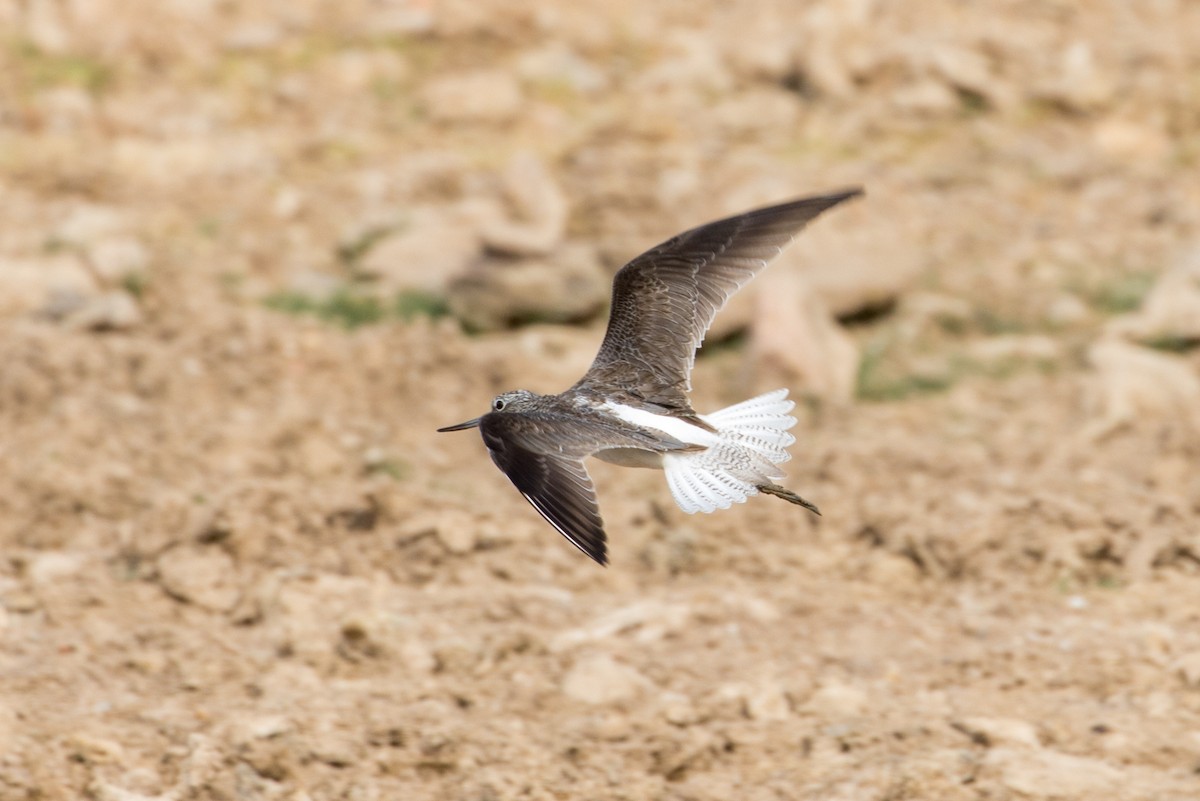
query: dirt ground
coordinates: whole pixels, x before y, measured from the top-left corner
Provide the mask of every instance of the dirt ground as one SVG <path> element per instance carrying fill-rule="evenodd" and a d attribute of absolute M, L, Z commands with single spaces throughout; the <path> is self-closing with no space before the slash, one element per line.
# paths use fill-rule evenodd
<path fill-rule="evenodd" d="M 0 0 L 0 799 L 549 800 L 1200 799 L 1200 216 L 1200 5 L 1192 2 L 816 2 L 507 3 L 496 0 L 302 0 L 284 3 Z M 714 515 L 685 516 L 658 474 L 592 462 L 613 564 L 598 568 L 544 523 L 491 464 L 476 433 L 434 434 L 434 428 L 479 415 L 499 390 L 561 391 L 578 377 L 597 349 L 605 320 L 594 277 L 680 229 L 757 204 L 859 184 L 867 197 L 820 220 L 770 272 L 775 277 L 696 363 L 694 404 L 703 412 L 782 385 L 802 399 L 787 484 L 821 506 L 823 518 L 765 497 Z M 825 331 L 802 348 L 787 326 L 794 317 Z M 514 281 L 471 295 L 460 276 Z M 568 253 L 582 265 L 573 284 L 558 277 Z"/>

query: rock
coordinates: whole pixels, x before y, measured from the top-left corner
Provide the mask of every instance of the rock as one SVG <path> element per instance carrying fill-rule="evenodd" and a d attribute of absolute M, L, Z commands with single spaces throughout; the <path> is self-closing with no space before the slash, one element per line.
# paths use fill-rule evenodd
<path fill-rule="evenodd" d="M 279 714 L 250 716 L 235 719 L 231 726 L 229 737 L 232 743 L 237 746 L 259 739 L 270 739 L 278 737 L 293 731 L 295 727 L 291 720 L 285 715 Z"/>
<path fill-rule="evenodd" d="M 88 734 L 84 733 L 72 734 L 69 741 L 70 752 L 72 757 L 88 764 L 96 765 L 101 764 L 122 764 L 125 759 L 125 753 L 123 747 L 117 742 Z"/>
<path fill-rule="evenodd" d="M 554 637 L 550 644 L 551 651 L 558 652 L 625 633 L 633 633 L 635 640 L 640 643 L 652 642 L 684 629 L 693 617 L 693 609 L 688 605 L 648 599 L 621 607 L 598 618 L 585 626 L 564 631 Z"/>
<path fill-rule="evenodd" d="M 716 44 L 722 48 L 724 60 L 737 77 L 750 81 L 768 81 L 779 85 L 792 78 L 795 69 L 794 34 L 787 21 L 766 7 L 753 14 L 737 14 L 732 22 L 737 28 L 716 39 Z M 747 42 L 752 42 L 753 46 L 747 46 Z"/>
<path fill-rule="evenodd" d="M 441 77 L 430 82 L 421 93 L 424 109 L 432 120 L 442 123 L 501 123 L 511 121 L 519 114 L 522 104 L 522 92 L 515 78 L 504 70 L 480 70 Z"/>
<path fill-rule="evenodd" d="M 436 11 L 438 4 L 430 2 L 415 2 L 411 0 L 376 0 L 363 8 L 364 14 L 359 28 L 363 35 L 374 37 L 385 35 L 411 36 L 433 32 L 437 22 Z"/>
<path fill-rule="evenodd" d="M 764 681 L 750 686 L 744 699 L 745 709 L 747 716 L 754 720 L 767 721 L 778 721 L 785 720 L 792 714 L 789 702 L 783 687 L 777 681 Z"/>
<path fill-rule="evenodd" d="M 39 92 L 35 101 L 38 114 L 45 129 L 60 134 L 74 134 L 93 123 L 96 115 L 96 103 L 92 95 L 80 88 L 64 86 Z"/>
<path fill-rule="evenodd" d="M 890 102 L 898 112 L 906 114 L 944 115 L 956 112 L 960 106 L 959 98 L 953 90 L 942 82 L 929 78 L 922 78 L 899 88 L 890 95 Z"/>
<path fill-rule="evenodd" d="M 975 312 L 970 303 L 964 299 L 948 295 L 925 291 L 916 291 L 903 297 L 900 302 L 903 314 L 910 320 L 918 331 L 931 322 L 935 323 L 950 331 L 963 330 L 970 324 Z"/>
<path fill-rule="evenodd" d="M 64 580 L 70 580 L 79 575 L 84 569 L 87 561 L 85 556 L 79 552 L 59 551 L 45 551 L 37 554 L 31 561 L 27 568 L 27 575 L 32 585 L 38 588 L 57 583 Z"/>
<path fill-rule="evenodd" d="M 142 321 L 141 311 L 135 299 L 126 291 L 118 290 L 87 298 L 62 317 L 62 322 L 69 328 L 77 330 L 100 331 L 124 331 L 138 326 Z"/>
<path fill-rule="evenodd" d="M 846 100 L 857 93 L 856 78 L 856 58 L 862 46 L 863 31 L 871 24 L 869 6 L 864 3 L 830 3 L 813 5 L 801 22 L 803 36 L 797 51 L 797 66 L 803 82 L 823 95 Z"/>
<path fill-rule="evenodd" d="M 483 523 L 476 517 L 462 510 L 447 509 L 435 514 L 419 514 L 404 523 L 398 533 L 397 540 L 403 543 L 412 542 L 428 536 L 435 538 L 448 552 L 456 554 L 467 554 L 475 549 L 483 532 Z"/>
<path fill-rule="evenodd" d="M 659 699 L 665 721 L 676 726 L 685 726 L 692 725 L 700 721 L 700 716 L 690 698 L 679 693 L 668 692 Z"/>
<path fill-rule="evenodd" d="M 390 230 L 374 228 L 357 232 L 345 238 L 343 247 L 351 247 L 372 237 L 380 237 L 355 264 L 356 273 L 377 280 L 381 290 L 392 293 L 413 290 L 443 296 L 454 277 L 461 274 L 479 257 L 481 246 L 479 231 L 486 216 L 494 218 L 495 213 L 472 207 L 418 207 L 407 211 L 403 222 Z"/>
<path fill-rule="evenodd" d="M 495 330 L 526 322 L 572 322 L 586 319 L 600 312 L 608 300 L 610 280 L 603 270 L 594 249 L 583 245 L 566 245 L 548 259 L 485 259 L 475 264 L 470 271 L 451 283 L 448 293 L 448 301 L 451 311 L 467 328 L 478 331 Z"/>
<path fill-rule="evenodd" d="M 81 300 L 95 293 L 96 285 L 92 276 L 78 257 L 70 254 L 62 254 L 40 259 L 10 259 L 0 256 L 0 317 L 27 314 L 44 309 L 53 298 L 73 297 Z"/>
<path fill-rule="evenodd" d="M 557 41 L 537 49 L 526 51 L 517 60 L 516 68 L 519 75 L 528 81 L 557 85 L 564 84 L 577 94 L 592 94 L 604 91 L 609 87 L 609 78 L 601 69 L 579 55 L 564 42 Z"/>
<path fill-rule="evenodd" d="M 1160 126 L 1123 118 L 1111 118 L 1098 123 L 1093 130 L 1092 138 L 1097 148 L 1110 158 L 1133 163 L 1143 163 L 1157 161 L 1169 155 L 1172 147 L 1172 139 Z"/>
<path fill-rule="evenodd" d="M 345 730 L 334 722 L 326 719 L 321 719 L 307 735 L 311 757 L 334 767 L 345 767 L 356 764 L 360 760 L 364 745 L 354 732 Z"/>
<path fill-rule="evenodd" d="M 650 95 L 678 90 L 693 92 L 697 91 L 718 94 L 728 92 L 732 87 L 733 79 L 709 37 L 702 34 L 676 29 L 665 34 L 661 43 L 667 52 L 666 56 L 640 73 L 634 82 L 633 91 Z"/>
<path fill-rule="evenodd" d="M 869 196 L 871 221 L 865 222 L 861 219 L 866 202 L 853 203 L 837 209 L 804 232 L 795 245 L 788 249 L 772 267 L 772 271 L 800 271 L 831 312 L 841 319 L 867 310 L 885 308 L 895 303 L 914 286 L 921 268 L 919 242 L 911 208 L 907 210 L 883 197 Z"/>
<path fill-rule="evenodd" d="M 1090 309 L 1084 301 L 1074 294 L 1061 294 L 1049 303 L 1046 313 L 1046 319 L 1050 324 L 1060 327 L 1074 327 L 1087 322 L 1092 315 Z"/>
<path fill-rule="evenodd" d="M 986 746 L 1021 746 L 1031 748 L 1040 748 L 1041 744 L 1035 726 L 1020 719 L 973 717 L 962 720 L 954 725 L 977 740 L 981 740 Z"/>
<path fill-rule="evenodd" d="M 477 547 L 477 524 L 473 521 L 463 520 L 457 523 L 439 525 L 436 534 L 438 541 L 451 553 L 459 555 L 469 553 Z"/>
<path fill-rule="evenodd" d="M 25 5 L 22 35 L 42 51 L 58 54 L 66 52 L 72 45 L 72 37 L 64 19 L 64 7 L 52 0 L 29 0 Z"/>
<path fill-rule="evenodd" d="M 532 153 L 525 150 L 512 158 L 502 177 L 503 189 L 513 215 L 512 219 L 495 221 L 483 227 L 482 236 L 485 247 L 494 253 L 507 256 L 543 256 L 552 252 L 561 242 L 565 232 L 568 216 L 568 207 L 566 197 L 542 160 Z"/>
<path fill-rule="evenodd" d="M 999 768 L 1002 785 L 1013 791 L 1034 798 L 1122 798 L 1120 788 L 1125 779 L 1124 771 L 1100 760 L 1070 755 L 1048 750 L 1022 750 L 998 748 L 988 753 L 986 764 Z"/>
<path fill-rule="evenodd" d="M 1084 433 L 1091 439 L 1099 438 L 1126 424 L 1147 418 L 1176 421 L 1200 433 L 1200 379 L 1186 360 L 1113 339 L 1103 339 L 1089 348 L 1088 359 L 1098 370 L 1098 389 L 1096 393 L 1100 416 Z"/>
<path fill-rule="evenodd" d="M 1083 112 L 1095 110 L 1108 104 L 1115 94 L 1115 86 L 1111 79 L 1100 70 L 1089 43 L 1085 41 L 1077 41 L 1064 50 L 1061 57 L 1061 70 L 1059 74 L 1043 85 L 1037 93 L 1040 98 L 1063 106 L 1073 111 Z"/>
<path fill-rule="evenodd" d="M 273 22 L 250 22 L 239 25 L 228 32 L 224 38 L 224 46 L 226 50 L 233 52 L 252 52 L 269 50 L 279 46 L 283 41 L 285 33 L 281 26 Z"/>
<path fill-rule="evenodd" d="M 794 379 L 802 392 L 834 402 L 846 402 L 853 397 L 859 363 L 859 354 L 856 344 L 837 323 L 809 284 L 794 272 L 780 270 L 762 278 L 765 285 L 757 296 L 757 312 L 752 329 L 751 351 L 757 364 L 781 371 Z"/>
<path fill-rule="evenodd" d="M 860 688 L 838 682 L 830 682 L 818 688 L 808 700 L 805 709 L 828 720 L 836 720 L 855 717 L 866 711 L 869 701 L 867 694 Z"/>
<path fill-rule="evenodd" d="M 105 237 L 91 245 L 87 251 L 87 258 L 91 267 L 102 280 L 113 283 L 129 276 L 144 273 L 150 262 L 149 255 L 144 245 L 136 237 L 117 235 Z"/>
<path fill-rule="evenodd" d="M 955 89 L 976 95 L 984 99 L 993 108 L 1006 109 L 1015 105 L 1020 98 L 1010 85 L 1002 81 L 995 75 L 987 58 L 977 50 L 946 43 L 939 43 L 929 48 L 926 55 L 930 68 L 944 82 Z"/>
<path fill-rule="evenodd" d="M 1200 688 L 1200 651 L 1192 651 L 1177 658 L 1172 666 L 1188 687 L 1195 688 Z"/>
<path fill-rule="evenodd" d="M 176 599 L 218 612 L 228 612 L 236 606 L 241 594 L 236 578 L 236 566 L 230 556 L 218 548 L 197 546 L 180 546 L 169 550 L 158 557 L 157 564 L 160 584 L 167 593 Z"/>
<path fill-rule="evenodd" d="M 794 129 L 802 112 L 794 94 L 780 88 L 766 87 L 748 89 L 724 100 L 709 111 L 708 119 L 731 136 L 760 136 L 765 132 Z"/>
<path fill-rule="evenodd" d="M 123 235 L 126 225 L 126 221 L 120 212 L 112 207 L 92 204 L 82 204 L 72 208 L 70 212 L 55 228 L 52 235 L 55 240 L 77 246 L 87 247 L 109 236 Z"/>
<path fill-rule="evenodd" d="M 1014 360 L 1055 361 L 1061 356 L 1061 349 L 1056 339 L 1043 335 L 1002 335 L 975 341 L 968 346 L 968 352 L 973 358 L 985 363 L 997 363 Z"/>
<path fill-rule="evenodd" d="M 633 668 L 618 662 L 607 654 L 597 654 L 578 660 L 564 678 L 562 689 L 565 695 L 578 701 L 590 704 L 612 704 L 630 700 L 651 686 L 650 681 Z"/>
<path fill-rule="evenodd" d="M 389 616 L 375 609 L 356 611 L 343 619 L 340 628 L 342 641 L 338 651 L 352 661 L 357 661 L 361 658 L 378 658 L 388 655 L 391 643 L 397 633 L 394 620 Z"/>
<path fill-rule="evenodd" d="M 1140 309 L 1135 313 L 1119 317 L 1111 321 L 1106 329 L 1109 333 L 1147 343 L 1158 341 L 1173 342 L 1200 342 L 1200 243 L 1196 243 L 1180 255 L 1170 269 L 1162 275 L 1144 299 Z"/>

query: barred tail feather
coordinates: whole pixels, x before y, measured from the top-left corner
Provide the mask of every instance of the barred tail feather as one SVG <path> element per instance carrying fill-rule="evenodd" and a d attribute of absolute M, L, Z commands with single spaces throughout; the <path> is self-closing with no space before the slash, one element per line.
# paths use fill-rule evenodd
<path fill-rule="evenodd" d="M 743 502 L 761 490 L 769 492 L 777 487 L 772 480 L 783 478 L 783 471 L 776 466 L 791 458 L 785 449 L 796 440 L 788 431 L 797 421 L 789 414 L 795 403 L 787 399 L 787 389 L 780 389 L 702 417 L 717 430 L 720 438 L 718 443 L 702 451 L 664 454 L 663 465 L 670 490 L 680 508 L 687 513 L 710 512 Z"/>

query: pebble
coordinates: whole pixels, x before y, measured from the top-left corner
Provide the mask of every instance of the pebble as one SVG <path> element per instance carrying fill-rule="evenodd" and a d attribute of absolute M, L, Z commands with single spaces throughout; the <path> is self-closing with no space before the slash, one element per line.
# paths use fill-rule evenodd
<path fill-rule="evenodd" d="M 95 282 L 78 256 L 71 254 L 60 254 L 36 259 L 11 259 L 0 255 L 0 317 L 27 314 L 44 309 L 56 297 L 86 298 L 96 290 Z"/>
<path fill-rule="evenodd" d="M 1084 433 L 1091 438 L 1101 437 L 1122 425 L 1147 418 L 1178 421 L 1200 432 L 1200 380 L 1186 359 L 1158 352 L 1107 337 L 1090 347 L 1087 358 L 1096 367 L 1098 375 L 1096 391 L 1100 415 Z"/>
<path fill-rule="evenodd" d="M 69 580 L 80 574 L 85 566 L 87 559 L 83 554 L 75 552 L 59 551 L 45 551 L 37 554 L 31 561 L 27 569 L 27 574 L 34 587 L 41 587 L 59 582 L 65 579 Z"/>
<path fill-rule="evenodd" d="M 1061 52 L 1060 71 L 1041 87 L 1038 93 L 1043 99 L 1060 104 L 1074 111 L 1084 112 L 1096 110 L 1108 104 L 1116 92 L 1115 84 L 1098 66 L 1090 44 L 1084 41 L 1076 41 Z"/>
<path fill-rule="evenodd" d="M 1180 254 L 1147 294 L 1137 312 L 1119 317 L 1110 322 L 1107 331 L 1112 334 L 1144 342 L 1163 341 L 1200 341 L 1200 242 L 1196 242 Z"/>
<path fill-rule="evenodd" d="M 90 265 L 101 278 L 111 283 L 119 281 L 127 276 L 141 274 L 149 267 L 150 257 L 146 247 L 139 239 L 129 236 L 110 236 L 99 240 L 88 248 L 87 254 Z"/>
<path fill-rule="evenodd" d="M 564 193 L 543 161 L 530 151 L 522 151 L 512 158 L 502 176 L 503 191 L 508 203 L 512 218 L 495 220 L 484 226 L 481 233 L 484 245 L 493 253 L 515 257 L 548 255 L 560 244 L 565 233 L 568 216 L 568 204 Z"/>
<path fill-rule="evenodd" d="M 1055 339 L 1044 335 L 1005 335 L 983 339 L 970 344 L 968 351 L 972 357 L 984 362 L 1001 362 L 1014 359 L 1043 360 L 1056 360 L 1061 354 L 1060 346 Z"/>
<path fill-rule="evenodd" d="M 63 318 L 63 323 L 70 329 L 93 331 L 126 331 L 139 325 L 142 321 L 142 312 L 133 296 L 122 290 L 105 293 L 84 299 L 78 306 L 67 313 Z"/>
<path fill-rule="evenodd" d="M 989 746 L 1018 746 L 1039 749 L 1041 745 L 1035 726 L 1023 720 L 1008 718 L 971 717 L 962 720 L 956 725 L 974 738 L 981 739 Z"/>
<path fill-rule="evenodd" d="M 943 43 L 931 47 L 928 55 L 929 63 L 940 78 L 954 88 L 973 93 L 985 99 L 990 106 L 999 109 L 1011 108 L 1020 99 L 1012 86 L 998 78 L 992 70 L 987 58 L 979 51 L 966 47 Z"/>
<path fill-rule="evenodd" d="M 1046 316 L 1047 321 L 1053 325 L 1063 327 L 1071 327 L 1086 323 L 1091 316 L 1091 312 L 1086 303 L 1076 295 L 1070 294 L 1063 294 L 1055 298 L 1048 306 Z"/>
<path fill-rule="evenodd" d="M 596 619 L 585 626 L 564 631 L 553 638 L 549 646 L 552 652 L 560 652 L 588 643 L 610 638 L 628 632 L 636 632 L 635 639 L 642 643 L 656 641 L 667 635 L 682 630 L 693 617 L 693 609 L 689 604 L 669 603 L 653 599 L 646 599 L 619 608 Z"/>
<path fill-rule="evenodd" d="M 777 681 L 765 681 L 750 685 L 744 699 L 745 711 L 748 717 L 754 720 L 763 721 L 779 721 L 788 719 L 791 714 L 791 708 L 786 694 L 783 687 Z"/>
<path fill-rule="evenodd" d="M 1034 798 L 1122 798 L 1120 787 L 1125 779 L 1124 771 L 1098 759 L 1075 756 L 1049 750 L 1020 750 L 998 747 L 987 754 L 986 763 L 999 768 L 1001 781 L 1009 790 Z"/>
<path fill-rule="evenodd" d="M 764 287 L 757 297 L 757 312 L 752 329 L 752 353 L 757 363 L 785 372 L 801 392 L 834 402 L 848 402 L 853 396 L 859 365 L 858 347 L 850 336 L 838 325 L 825 305 L 800 274 L 781 270 L 762 277 Z"/>
<path fill-rule="evenodd" d="M 1200 689 L 1200 651 L 1193 651 L 1180 656 L 1173 664 L 1173 668 L 1186 685 L 1192 688 Z"/>
<path fill-rule="evenodd" d="M 838 682 L 832 682 L 819 687 L 809 699 L 806 705 L 807 710 L 830 720 L 834 720 L 859 716 L 868 708 L 869 700 L 867 693 L 858 687 Z"/>
<path fill-rule="evenodd" d="M 447 509 L 436 514 L 430 513 L 419 513 L 402 524 L 397 534 L 397 541 L 403 543 L 412 542 L 425 537 L 433 537 L 448 551 L 455 554 L 466 554 L 477 548 L 482 525 L 478 518 L 466 511 L 455 509 Z"/>
<path fill-rule="evenodd" d="M 575 322 L 593 317 L 605 307 L 609 297 L 610 279 L 601 266 L 595 251 L 590 246 L 575 244 L 564 246 L 548 259 L 484 259 L 449 285 L 448 302 L 453 315 L 469 329 L 477 331 L 497 330 L 527 322 Z"/>
<path fill-rule="evenodd" d="M 812 288 L 836 317 L 842 318 L 872 309 L 884 308 L 904 297 L 914 289 L 923 266 L 920 258 L 923 248 L 919 231 L 922 223 L 915 219 L 913 207 L 891 198 L 882 190 L 869 190 L 867 197 L 849 202 L 834 209 L 802 233 L 802 246 L 790 248 L 772 268 L 802 273 Z"/>
<path fill-rule="evenodd" d="M 659 698 L 664 718 L 668 723 L 677 726 L 687 726 L 699 722 L 700 717 L 691 699 L 680 693 L 669 692 L 664 694 Z"/>
<path fill-rule="evenodd" d="M 125 758 L 124 748 L 118 742 L 82 733 L 76 733 L 69 738 L 69 746 L 72 756 L 88 764 L 121 764 Z"/>
<path fill-rule="evenodd" d="M 580 94 L 593 94 L 606 90 L 610 83 L 608 76 L 597 66 L 582 57 L 563 42 L 558 41 L 539 48 L 525 52 L 518 59 L 516 64 L 517 72 L 527 80 L 559 85 L 566 84 L 571 90 Z"/>
<path fill-rule="evenodd" d="M 407 211 L 403 225 L 374 244 L 355 264 L 355 272 L 378 282 L 382 290 L 393 293 L 408 290 L 417 290 L 442 296 L 453 278 L 465 271 L 481 253 L 481 242 L 473 215 L 454 208 L 418 207 Z M 354 232 L 345 238 L 345 242 L 358 242 L 373 234 L 366 230 Z"/>
<path fill-rule="evenodd" d="M 215 612 L 228 612 L 235 607 L 242 593 L 236 578 L 236 565 L 230 556 L 218 548 L 198 546 L 180 546 L 169 550 L 158 557 L 157 564 L 160 584 L 167 593 L 177 599 Z"/>
<path fill-rule="evenodd" d="M 579 659 L 565 676 L 562 687 L 564 694 L 573 699 L 588 704 L 602 705 L 618 703 L 632 699 L 651 686 L 650 681 L 633 668 L 618 662 L 609 654 L 595 654 Z"/>
<path fill-rule="evenodd" d="M 509 121 L 516 117 L 520 111 L 523 100 L 522 92 L 516 80 L 508 71 L 496 69 L 465 72 L 438 78 L 430 82 L 420 94 L 426 112 L 433 121 L 444 123 L 458 123 L 471 122 L 496 124 Z"/>

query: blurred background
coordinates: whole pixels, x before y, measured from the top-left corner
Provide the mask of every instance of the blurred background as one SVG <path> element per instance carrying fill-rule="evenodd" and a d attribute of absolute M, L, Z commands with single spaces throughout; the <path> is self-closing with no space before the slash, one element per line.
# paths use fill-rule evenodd
<path fill-rule="evenodd" d="M 801 0 L 517 3 L 488 0 L 161 0 L 0 0 L 0 799 L 679 799 L 1196 799 L 1200 782 L 1200 4 L 1186 0 L 1127 2 Z M 867 196 L 820 219 L 720 316 L 696 368 L 694 403 L 702 413 L 783 385 L 801 401 L 788 485 L 822 507 L 822 519 L 766 498 L 708 517 L 681 514 L 659 474 L 593 464 L 613 565 L 600 570 L 543 523 L 491 464 L 477 436 L 432 430 L 482 413 L 495 393 L 517 387 L 557 393 L 579 378 L 602 338 L 611 275 L 628 259 L 682 229 L 759 205 L 859 184 Z"/>

